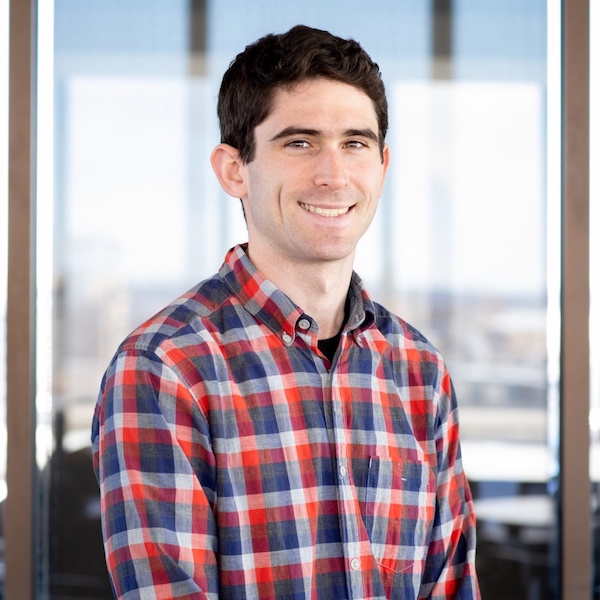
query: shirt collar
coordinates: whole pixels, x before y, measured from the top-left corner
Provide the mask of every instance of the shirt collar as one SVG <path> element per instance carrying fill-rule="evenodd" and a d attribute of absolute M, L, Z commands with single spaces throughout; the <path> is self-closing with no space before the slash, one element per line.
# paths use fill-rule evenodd
<path fill-rule="evenodd" d="M 288 345 L 294 340 L 298 320 L 307 316 L 292 300 L 259 272 L 246 254 L 246 245 L 238 245 L 229 250 L 218 275 L 247 310 L 266 325 Z M 373 303 L 359 276 L 353 272 L 349 289 L 350 309 L 346 329 L 351 330 L 359 328 L 363 329 L 373 324 L 375 311 Z"/>

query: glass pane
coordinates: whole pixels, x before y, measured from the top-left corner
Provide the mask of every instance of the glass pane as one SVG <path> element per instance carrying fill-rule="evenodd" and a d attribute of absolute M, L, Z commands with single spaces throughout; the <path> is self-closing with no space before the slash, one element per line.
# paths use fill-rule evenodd
<path fill-rule="evenodd" d="M 550 571 L 555 570 L 553 502 L 548 490 L 552 464 L 548 444 L 546 225 L 546 115 L 547 111 L 546 4 L 538 0 L 426 2 L 388 0 L 376 3 L 307 0 L 300 5 L 270 1 L 189 2 L 182 0 L 99 1 L 56 0 L 54 15 L 54 126 L 52 255 L 51 407 L 54 445 L 46 480 L 48 534 L 42 576 L 52 598 L 111 598 L 101 543 L 97 487 L 90 464 L 89 429 L 100 378 L 119 342 L 134 327 L 198 281 L 217 270 L 228 247 L 247 238 L 238 203 L 223 195 L 210 169 L 208 157 L 218 138 L 214 105 L 221 75 L 233 57 L 248 43 L 270 31 L 281 31 L 301 22 L 358 39 L 382 67 L 390 101 L 392 165 L 379 212 L 360 249 L 356 267 L 375 297 L 417 327 L 439 347 L 451 367 L 461 409 L 464 458 L 479 513 L 479 571 L 485 600 L 550 600 Z"/>
<path fill-rule="evenodd" d="M 394 200 L 387 223 L 397 234 L 389 233 L 393 246 L 389 304 L 438 344 L 451 368 L 459 400 L 465 468 L 471 481 L 478 519 L 478 567 L 483 597 L 490 600 L 547 599 L 554 597 L 552 574 L 557 561 L 552 457 L 548 443 L 549 401 L 547 335 L 546 221 L 548 212 L 546 183 L 547 117 L 546 5 L 541 2 L 482 2 L 463 0 L 454 2 L 451 17 L 452 54 L 446 77 L 424 81 L 397 81 L 392 94 L 399 113 L 393 118 L 391 146 L 400 159 L 392 171 Z"/>

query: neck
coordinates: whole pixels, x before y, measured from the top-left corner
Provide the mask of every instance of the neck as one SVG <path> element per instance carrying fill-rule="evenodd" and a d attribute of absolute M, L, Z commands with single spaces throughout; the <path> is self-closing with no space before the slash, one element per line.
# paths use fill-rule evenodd
<path fill-rule="evenodd" d="M 272 282 L 317 322 L 319 328 L 318 339 L 325 339 L 335 336 L 343 326 L 344 318 L 345 304 L 352 274 L 353 262 L 353 256 L 339 261 L 325 261 L 312 263 L 308 265 L 291 265 L 287 263 L 276 261 L 261 261 L 259 257 L 255 256 L 249 247 L 248 254 L 253 263 L 262 274 Z"/>

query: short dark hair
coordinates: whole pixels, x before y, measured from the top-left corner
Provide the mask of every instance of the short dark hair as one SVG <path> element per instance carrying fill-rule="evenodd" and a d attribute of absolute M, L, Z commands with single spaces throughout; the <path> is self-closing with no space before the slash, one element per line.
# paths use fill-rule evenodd
<path fill-rule="evenodd" d="M 383 151 L 388 125 L 388 111 L 386 93 L 379 68 L 356 40 L 337 37 L 326 31 L 299 25 L 282 34 L 269 34 L 250 45 L 233 60 L 223 78 L 219 93 L 217 109 L 222 141 L 238 149 L 242 161 L 249 163 L 254 159 L 255 147 L 254 129 L 268 117 L 272 109 L 273 97 L 277 89 L 288 89 L 303 81 L 318 78 L 325 78 L 349 84 L 363 91 L 373 102 L 378 122 L 380 150 Z"/>

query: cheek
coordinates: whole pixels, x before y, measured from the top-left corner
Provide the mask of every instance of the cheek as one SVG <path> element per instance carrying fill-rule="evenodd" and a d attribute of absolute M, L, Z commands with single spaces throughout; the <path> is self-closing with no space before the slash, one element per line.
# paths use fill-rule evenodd
<path fill-rule="evenodd" d="M 380 177 L 375 177 L 371 176 L 370 178 L 363 180 L 363 185 L 362 189 L 364 194 L 370 198 L 370 202 L 376 205 L 382 195 L 383 189 L 383 179 Z"/>
<path fill-rule="evenodd" d="M 284 185 L 287 187 L 287 183 L 290 179 L 289 175 L 278 163 L 274 161 L 270 166 L 256 165 L 251 162 L 252 167 L 248 169 L 248 176 L 247 180 L 249 197 L 256 199 L 257 197 L 261 201 L 270 202 L 281 195 Z"/>
<path fill-rule="evenodd" d="M 369 195 L 379 197 L 383 189 L 385 178 L 386 170 L 380 161 L 367 160 L 367 161 L 355 164 L 350 167 L 350 172 L 353 175 L 354 183 Z"/>

